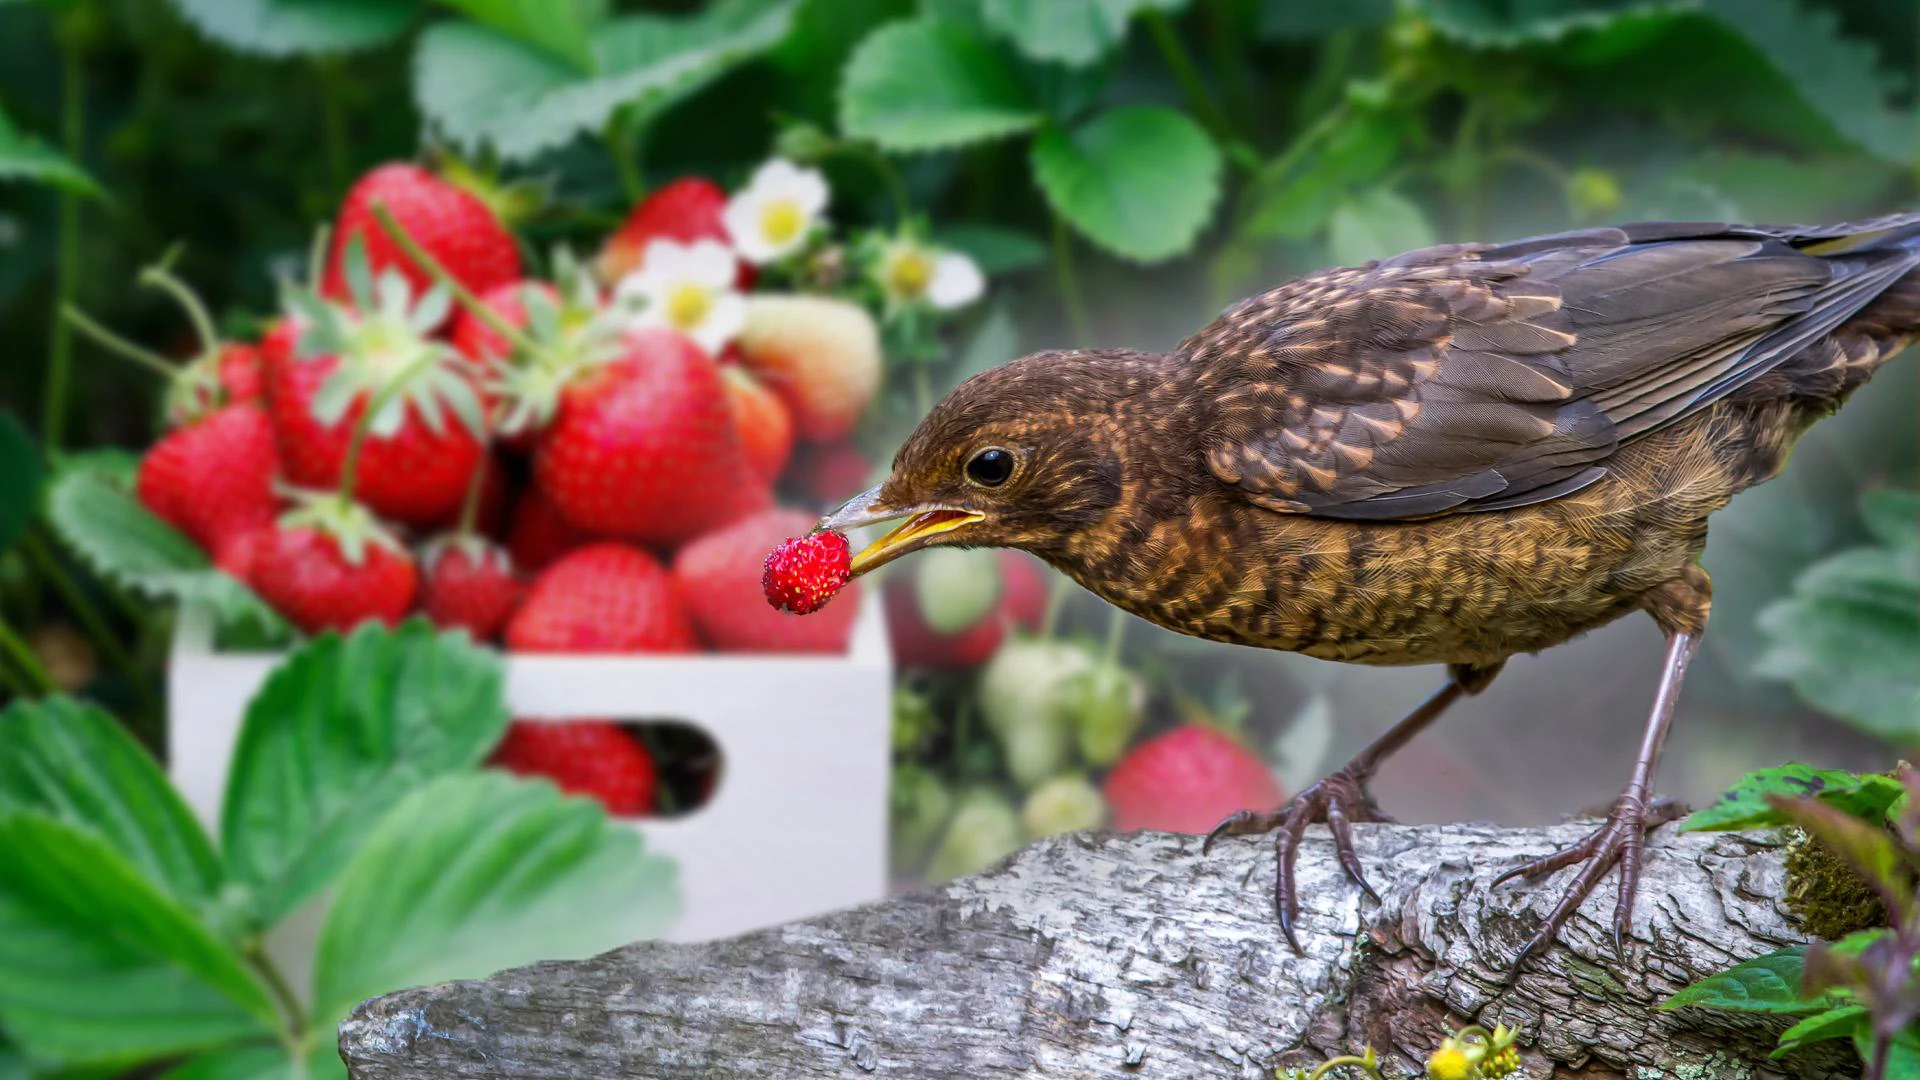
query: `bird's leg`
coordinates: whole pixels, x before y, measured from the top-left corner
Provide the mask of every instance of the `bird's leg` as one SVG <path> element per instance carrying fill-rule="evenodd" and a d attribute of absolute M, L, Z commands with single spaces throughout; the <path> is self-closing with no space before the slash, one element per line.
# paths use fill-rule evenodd
<path fill-rule="evenodd" d="M 1300 842 L 1308 825 L 1327 823 L 1341 867 L 1368 897 L 1378 902 L 1380 897 L 1364 878 L 1349 826 L 1354 822 L 1386 822 L 1392 820 L 1380 811 L 1365 787 L 1381 763 L 1428 726 L 1462 695 L 1478 693 L 1488 685 L 1501 668 L 1497 664 L 1490 667 L 1451 665 L 1448 682 L 1398 723 L 1359 752 L 1348 764 L 1275 809 L 1263 812 L 1242 809 L 1220 822 L 1208 835 L 1202 848 L 1205 853 L 1220 836 L 1273 833 L 1276 853 L 1275 910 L 1283 934 L 1296 953 L 1301 952 L 1294 928 L 1298 913 L 1295 863 Z"/>
<path fill-rule="evenodd" d="M 1681 816 L 1684 810 L 1675 800 L 1651 798 L 1654 773 L 1673 715 L 1686 669 L 1704 630 L 1710 605 L 1710 584 L 1704 571 L 1693 565 L 1685 576 L 1648 594 L 1643 604 L 1665 631 L 1667 642 L 1662 671 L 1643 738 L 1629 782 L 1610 810 L 1603 825 L 1581 841 L 1502 874 L 1492 882 L 1496 886 L 1515 877 L 1535 883 L 1558 870 L 1585 861 L 1584 865 L 1538 931 L 1521 948 L 1511 968 L 1515 974 L 1532 954 L 1553 940 L 1610 869 L 1619 866 L 1618 888 L 1612 923 L 1615 954 L 1624 955 L 1624 936 L 1631 917 L 1639 881 L 1646 833 Z"/>

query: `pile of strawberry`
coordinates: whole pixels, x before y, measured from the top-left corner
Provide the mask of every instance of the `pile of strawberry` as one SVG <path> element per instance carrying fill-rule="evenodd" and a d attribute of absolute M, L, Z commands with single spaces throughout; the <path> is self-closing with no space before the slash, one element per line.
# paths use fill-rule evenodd
<path fill-rule="evenodd" d="M 852 594 L 804 619 L 772 609 L 762 595 L 762 559 L 781 539 L 807 532 L 823 505 L 858 489 L 869 469 L 848 438 L 881 381 L 880 332 L 866 306 L 815 292 L 749 291 L 804 252 L 825 196 L 817 181 L 776 160 L 741 194 L 692 178 L 662 187 L 635 208 L 587 267 L 561 255 L 538 277 L 523 264 L 521 245 L 486 198 L 412 164 L 383 164 L 358 180 L 338 213 L 313 282 L 286 288 L 284 309 L 256 343 L 214 342 L 173 381 L 168 431 L 141 460 L 137 497 L 305 633 L 396 621 L 415 613 L 513 651 L 585 653 L 844 652 L 859 605 Z M 609 730 L 542 736 L 552 725 L 515 725 L 500 763 L 557 775 L 562 759 L 628 763 L 575 783 L 637 813 L 645 753 L 609 750 Z M 204 331 L 208 324 L 189 293 L 162 271 L 150 271 L 187 303 Z"/>

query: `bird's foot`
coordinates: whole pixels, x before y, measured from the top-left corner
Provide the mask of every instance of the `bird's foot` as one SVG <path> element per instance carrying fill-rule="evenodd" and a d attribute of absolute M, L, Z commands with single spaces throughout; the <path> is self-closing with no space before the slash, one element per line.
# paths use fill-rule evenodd
<path fill-rule="evenodd" d="M 1612 925 L 1615 955 L 1624 955 L 1624 937 L 1631 915 L 1641 871 L 1645 834 L 1685 814 L 1685 808 L 1674 799 L 1660 798 L 1649 803 L 1630 792 L 1615 802 L 1602 825 L 1582 840 L 1501 874 L 1493 883 L 1494 887 L 1516 878 L 1535 884 L 1564 867 L 1586 862 L 1537 932 L 1520 948 L 1510 971 L 1516 974 L 1529 957 L 1552 941 L 1609 870 L 1617 866 L 1619 871 L 1618 890 Z"/>
<path fill-rule="evenodd" d="M 1299 914 L 1295 864 L 1300 842 L 1308 825 L 1325 822 L 1331 832 L 1339 862 L 1347 874 L 1367 896 L 1378 903 L 1380 897 L 1365 879 L 1352 839 L 1350 825 L 1355 822 L 1392 822 L 1375 804 L 1364 787 L 1371 770 L 1362 770 L 1358 761 L 1316 783 L 1275 810 L 1263 812 L 1240 810 L 1217 824 L 1204 841 L 1203 854 L 1222 836 L 1273 833 L 1276 855 L 1275 910 L 1283 935 L 1297 954 L 1301 952 L 1294 927 Z"/>

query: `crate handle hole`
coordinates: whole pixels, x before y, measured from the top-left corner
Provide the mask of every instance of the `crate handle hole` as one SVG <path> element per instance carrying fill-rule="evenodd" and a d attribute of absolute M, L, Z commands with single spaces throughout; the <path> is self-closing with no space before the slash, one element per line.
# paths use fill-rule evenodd
<path fill-rule="evenodd" d="M 516 717 L 488 759 L 490 766 L 524 776 L 547 778 L 569 794 L 597 797 L 613 817 L 634 821 L 686 818 L 712 802 L 722 782 L 725 758 L 719 745 L 705 730 L 688 721 L 664 718 L 578 718 Z"/>

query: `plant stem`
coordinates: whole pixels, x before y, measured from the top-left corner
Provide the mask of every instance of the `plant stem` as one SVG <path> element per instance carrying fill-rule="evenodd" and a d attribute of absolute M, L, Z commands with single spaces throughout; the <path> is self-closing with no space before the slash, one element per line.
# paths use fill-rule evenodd
<path fill-rule="evenodd" d="M 930 383 L 930 378 L 926 363 L 918 363 L 913 366 L 914 376 L 914 388 L 917 408 L 923 416 L 931 411 L 934 403 Z"/>
<path fill-rule="evenodd" d="M 1056 212 L 1052 217 L 1052 238 L 1053 254 L 1061 299 L 1077 343 L 1087 345 L 1093 342 L 1092 326 L 1081 293 L 1072 258 L 1071 241 L 1064 219 Z"/>
<path fill-rule="evenodd" d="M 535 343 L 498 313 L 482 302 L 474 293 L 447 271 L 443 264 L 423 248 L 399 225 L 383 202 L 376 200 L 372 207 L 372 212 L 381 226 L 409 257 L 426 269 L 436 282 L 449 288 L 464 309 L 517 349 L 532 354 L 540 351 Z"/>
<path fill-rule="evenodd" d="M 372 394 L 352 432 L 343 459 L 338 492 L 342 500 L 351 501 L 356 487 L 359 462 L 365 440 L 377 417 L 400 391 L 419 374 L 440 361 L 440 354 L 430 350 L 427 354 L 409 364 Z"/>
<path fill-rule="evenodd" d="M 615 115 L 609 119 L 603 138 L 626 197 L 631 202 L 638 202 L 645 194 L 645 183 L 637 159 L 637 147 L 630 124 L 623 122 L 620 111 L 616 110 Z"/>
<path fill-rule="evenodd" d="M 0 653 L 4 653 L 25 675 L 30 693 L 41 694 L 51 694 L 57 692 L 59 688 L 30 646 L 14 631 L 4 618 L 0 616 Z"/>
<path fill-rule="evenodd" d="M 912 208 L 904 181 L 890 159 L 876 147 L 863 143 L 844 143 L 847 152 L 863 161 L 883 181 L 893 205 L 897 225 L 903 223 L 911 216 Z"/>
<path fill-rule="evenodd" d="M 46 452 L 56 454 L 62 447 L 68 400 L 73 340 L 64 321 L 56 317 L 50 331 L 50 353 L 45 391 L 42 436 Z M 62 141 L 64 151 L 72 161 L 81 161 L 85 101 L 81 49 L 71 35 L 62 35 Z M 56 269 L 56 308 L 64 308 L 72 302 L 77 292 L 79 247 L 79 195 L 64 190 L 58 197 L 58 261 Z"/>
<path fill-rule="evenodd" d="M 305 1011 L 282 973 L 265 952 L 258 939 L 254 938 L 245 945 L 243 955 L 249 966 L 259 975 L 285 1017 L 284 1040 L 291 1046 L 298 1045 L 304 1052 L 306 1037 Z"/>
<path fill-rule="evenodd" d="M 481 460 L 472 477 L 464 494 L 456 529 L 458 535 L 470 535 L 474 533 L 480 499 L 490 467 L 491 451 L 491 440 L 483 442 Z"/>
<path fill-rule="evenodd" d="M 179 369 L 162 356 L 112 332 L 86 315 L 70 303 L 63 303 L 61 308 L 62 322 L 71 324 L 82 331 L 98 345 L 123 358 L 171 379 L 179 375 Z M 53 445 L 49 440 L 48 446 L 51 450 Z"/>
<path fill-rule="evenodd" d="M 1117 666 L 1120 650 L 1125 637 L 1126 622 L 1129 617 L 1125 611 L 1116 607 L 1110 612 L 1109 623 L 1102 653 L 1102 663 L 1106 666 Z"/>
<path fill-rule="evenodd" d="M 1196 114 L 1202 124 L 1221 142 L 1230 142 L 1236 139 L 1230 123 L 1202 79 L 1198 70 L 1172 26 L 1165 12 L 1157 8 L 1147 8 L 1141 16 L 1162 57 L 1187 98 L 1189 108 Z"/>
<path fill-rule="evenodd" d="M 144 269 L 139 276 L 140 283 L 167 292 L 183 308 L 200 341 L 203 355 L 212 355 L 217 348 L 220 340 L 207 309 L 184 282 L 163 266 L 156 265 Z"/>
<path fill-rule="evenodd" d="M 1048 603 L 1043 618 L 1040 634 L 1042 639 L 1050 640 L 1056 636 L 1059 622 L 1063 615 L 1066 599 L 1069 594 L 1072 583 L 1065 575 L 1056 572 L 1053 579 L 1050 583 Z"/>
<path fill-rule="evenodd" d="M 157 717 L 162 710 L 150 684 L 125 646 L 113 632 L 102 614 L 68 573 L 37 531 L 30 530 L 22 539 L 22 546 L 28 559 L 52 585 L 88 636 L 105 656 L 108 662 L 130 685 L 146 710 Z"/>

